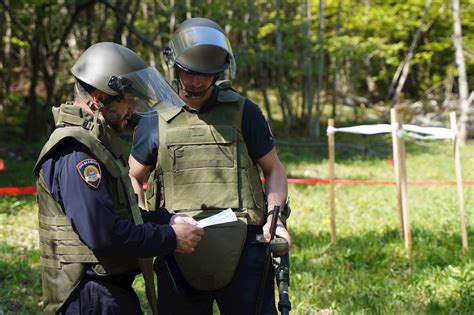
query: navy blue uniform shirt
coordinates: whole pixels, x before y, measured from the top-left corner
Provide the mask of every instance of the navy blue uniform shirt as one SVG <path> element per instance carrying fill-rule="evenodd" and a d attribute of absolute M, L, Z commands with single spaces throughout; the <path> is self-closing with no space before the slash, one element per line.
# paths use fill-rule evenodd
<path fill-rule="evenodd" d="M 85 244 L 92 250 L 98 253 L 114 255 L 126 255 L 130 257 L 151 257 L 156 256 L 174 251 L 176 244 L 176 236 L 172 228 L 168 225 L 171 215 L 164 209 L 149 212 L 142 210 L 142 216 L 145 223 L 139 226 L 115 214 L 112 198 L 104 172 L 108 171 L 101 165 L 102 176 L 99 186 L 95 188 L 88 184 L 81 176 L 76 167 L 79 163 L 87 159 L 94 159 L 89 153 L 87 148 L 74 141 L 70 141 L 54 151 L 53 153 L 42 165 L 43 175 L 48 189 L 56 201 L 61 204 L 74 230 Z"/>
<path fill-rule="evenodd" d="M 254 162 L 268 153 L 274 148 L 274 141 L 267 122 L 264 117 L 262 112 L 256 104 L 246 99 L 243 110 L 242 125 L 242 132 L 250 157 Z M 135 130 L 131 154 L 140 164 L 154 167 L 157 161 L 159 142 L 159 135 L 157 113 L 153 112 L 142 116 Z M 214 88 L 213 92 L 208 102 L 199 112 L 210 110 L 216 105 L 218 88 Z"/>

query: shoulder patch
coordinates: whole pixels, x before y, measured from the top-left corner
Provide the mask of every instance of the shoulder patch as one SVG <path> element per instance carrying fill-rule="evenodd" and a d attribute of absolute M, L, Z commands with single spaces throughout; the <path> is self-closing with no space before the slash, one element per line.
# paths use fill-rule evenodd
<path fill-rule="evenodd" d="M 76 168 L 78 172 L 81 177 L 87 184 L 96 189 L 98 188 L 101 182 L 102 175 L 100 165 L 95 159 L 85 159 L 76 164 Z"/>

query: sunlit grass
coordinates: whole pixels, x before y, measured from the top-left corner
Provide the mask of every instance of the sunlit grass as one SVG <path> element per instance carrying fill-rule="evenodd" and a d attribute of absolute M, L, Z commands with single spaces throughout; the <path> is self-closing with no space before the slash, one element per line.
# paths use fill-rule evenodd
<path fill-rule="evenodd" d="M 34 197 L 8 197 L 2 196 L 0 199 L 0 314 L 6 313 L 25 314 L 32 314 L 41 312 L 39 307 L 41 291 L 38 243 L 37 220 L 37 211 Z"/>

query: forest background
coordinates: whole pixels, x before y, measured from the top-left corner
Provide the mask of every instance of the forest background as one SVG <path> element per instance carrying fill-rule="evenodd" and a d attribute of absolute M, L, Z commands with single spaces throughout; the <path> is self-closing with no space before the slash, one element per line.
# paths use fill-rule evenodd
<path fill-rule="evenodd" d="M 72 99 L 74 82 L 69 69 L 84 49 L 97 41 L 113 41 L 129 46 L 171 79 L 171 74 L 162 57 L 162 50 L 179 23 L 189 17 L 208 17 L 222 25 L 232 44 L 237 63 L 236 90 L 260 104 L 276 136 L 279 155 L 290 177 L 327 178 L 326 123 L 328 117 L 336 118 L 336 126 L 389 122 L 389 108 L 397 107 L 406 123 L 447 126 L 449 111 L 456 111 L 466 135 L 470 129 L 469 105 L 473 100 L 474 68 L 474 0 L 408 0 L 404 1 L 304 0 L 287 1 L 235 0 L 125 0 L 121 1 L 51 0 L 28 1 L 0 0 L 0 158 L 7 166 L 0 173 L 0 187 L 34 185 L 32 170 L 38 151 L 53 127 L 50 108 Z M 474 308 L 474 252 L 461 250 L 455 190 L 452 186 L 426 187 L 410 186 L 409 193 L 413 227 L 413 253 L 406 252 L 399 235 L 395 189 L 391 186 L 337 186 L 338 244 L 331 247 L 329 232 L 328 188 L 324 186 L 289 185 L 294 209 L 289 228 L 293 238 L 291 297 L 295 314 L 361 313 L 471 313 Z M 39 313 L 42 302 L 40 281 L 36 206 L 34 196 L 0 196 L 0 313 Z M 363 180 L 373 179 L 392 180 L 390 137 L 337 135 L 336 175 L 340 178 Z M 452 145 L 446 142 L 435 143 L 411 140 L 407 144 L 407 173 L 411 180 L 453 180 Z M 474 145 L 470 142 L 462 149 L 464 178 L 474 179 Z M 473 240 L 474 193 L 472 186 L 465 186 L 468 237 Z M 136 285 L 143 301 L 143 285 L 139 280 Z"/>
<path fill-rule="evenodd" d="M 338 0 L 314 1 L 207 0 L 129 1 L 80 1 L 50 0 L 22 1 L 0 0 L 0 14 L 3 22 L 0 26 L 1 43 L 0 56 L 0 123 L 2 130 L 28 140 L 37 140 L 50 133 L 52 122 L 49 108 L 72 98 L 72 77 L 69 69 L 83 50 L 97 41 L 114 41 L 128 46 L 139 53 L 149 64 L 158 68 L 169 78 L 170 74 L 162 55 L 162 50 L 179 23 L 189 17 L 205 17 L 214 19 L 223 27 L 231 42 L 237 62 L 238 75 L 233 85 L 244 94 L 255 93 L 272 125 L 275 120 L 282 122 L 282 130 L 287 134 L 303 134 L 314 136 L 321 134 L 321 122 L 330 115 L 344 121 L 344 115 L 337 115 L 345 107 L 352 108 L 354 120 L 365 119 L 370 111 L 378 119 L 388 120 L 388 109 L 396 104 L 407 107 L 407 120 L 418 114 L 430 120 L 450 108 L 460 108 L 458 94 L 468 101 L 474 78 L 474 0 L 461 1 L 459 9 L 452 5 L 460 1 L 434 0 L 380 1 L 369 0 L 359 1 Z M 455 21 L 462 27 L 462 34 L 454 34 Z M 456 41 L 460 42 L 462 53 L 456 56 Z M 464 65 L 463 71 L 459 72 L 460 57 Z"/>

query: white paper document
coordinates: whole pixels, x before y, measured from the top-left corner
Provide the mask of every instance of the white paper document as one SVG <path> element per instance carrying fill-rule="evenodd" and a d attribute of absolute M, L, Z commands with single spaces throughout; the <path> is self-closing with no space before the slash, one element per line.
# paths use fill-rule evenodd
<path fill-rule="evenodd" d="M 214 215 L 204 219 L 198 221 L 198 222 L 197 226 L 201 228 L 214 225 L 226 223 L 230 222 L 234 222 L 238 220 L 235 214 L 232 210 L 232 209 L 228 208 L 228 209 L 222 211 Z"/>

